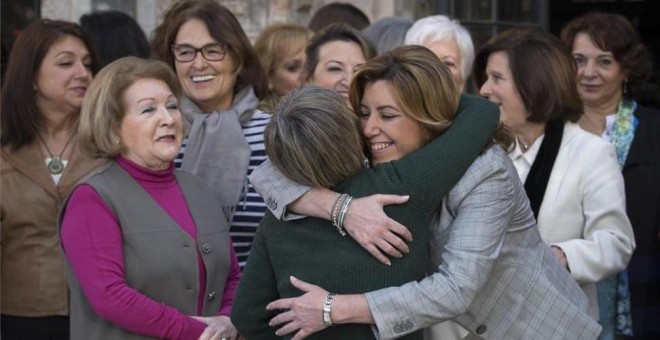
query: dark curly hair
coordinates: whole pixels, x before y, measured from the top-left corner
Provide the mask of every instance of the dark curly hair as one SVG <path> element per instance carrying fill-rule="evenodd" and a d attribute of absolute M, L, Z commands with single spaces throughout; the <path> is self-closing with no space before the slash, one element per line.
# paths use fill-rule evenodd
<path fill-rule="evenodd" d="M 650 57 L 635 28 L 625 17 L 617 14 L 598 12 L 590 12 L 574 19 L 564 26 L 561 32 L 562 43 L 570 50 L 572 50 L 574 40 L 578 33 L 586 33 L 597 46 L 604 51 L 608 51 L 612 53 L 615 59 L 621 66 L 627 80 L 627 95 L 638 100 L 644 86 L 651 75 L 652 65 Z"/>

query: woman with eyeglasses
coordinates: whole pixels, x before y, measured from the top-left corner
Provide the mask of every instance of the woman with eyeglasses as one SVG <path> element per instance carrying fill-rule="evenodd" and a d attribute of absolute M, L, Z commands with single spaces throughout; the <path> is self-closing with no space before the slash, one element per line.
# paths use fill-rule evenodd
<path fill-rule="evenodd" d="M 151 49 L 155 57 L 169 64 L 176 73 L 183 90 L 183 95 L 180 107 L 188 133 L 175 163 L 177 167 L 200 176 L 204 179 L 219 198 L 221 206 L 230 225 L 233 247 L 242 268 L 246 261 L 259 223 L 263 217 L 266 209 L 262 199 L 253 189 L 247 178 L 250 172 L 266 158 L 263 140 L 263 132 L 270 119 L 270 115 L 255 108 L 267 93 L 267 78 L 258 58 L 241 26 L 235 17 L 228 9 L 212 0 L 195 1 L 185 0 L 173 5 L 165 15 L 163 22 L 155 31 Z"/>

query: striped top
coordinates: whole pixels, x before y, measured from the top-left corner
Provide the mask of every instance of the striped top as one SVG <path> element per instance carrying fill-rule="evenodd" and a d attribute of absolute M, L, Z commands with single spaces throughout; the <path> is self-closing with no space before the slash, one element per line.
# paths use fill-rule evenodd
<path fill-rule="evenodd" d="M 232 218 L 230 228 L 230 232 L 235 252 L 241 269 L 244 267 L 251 249 L 256 231 L 266 211 L 266 205 L 261 197 L 249 182 L 246 176 L 245 185 L 242 194 Z M 266 127 L 270 120 L 271 115 L 258 110 L 254 114 L 250 121 L 243 125 L 243 133 L 251 149 L 251 153 L 247 175 L 248 177 L 253 170 L 267 158 L 264 143 L 264 132 Z M 188 139 L 185 138 L 175 162 L 177 168 L 181 167 L 183 156 L 185 152 Z"/>

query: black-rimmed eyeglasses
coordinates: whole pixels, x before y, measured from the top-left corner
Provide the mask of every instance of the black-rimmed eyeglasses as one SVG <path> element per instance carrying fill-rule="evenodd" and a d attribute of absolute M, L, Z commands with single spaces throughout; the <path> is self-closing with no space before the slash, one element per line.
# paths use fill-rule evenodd
<path fill-rule="evenodd" d="M 201 52 L 203 57 L 204 58 L 209 61 L 220 61 L 224 59 L 226 52 L 227 48 L 224 44 L 216 43 L 212 43 L 203 46 L 200 48 L 196 48 L 190 45 L 186 44 L 179 45 L 175 44 L 171 44 L 171 49 L 174 59 L 180 62 L 189 62 L 193 61 L 196 57 L 198 52 Z"/>

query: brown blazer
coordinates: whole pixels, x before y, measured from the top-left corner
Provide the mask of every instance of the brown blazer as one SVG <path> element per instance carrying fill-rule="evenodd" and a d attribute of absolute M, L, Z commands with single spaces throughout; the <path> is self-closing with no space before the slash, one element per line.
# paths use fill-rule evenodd
<path fill-rule="evenodd" d="M 33 317 L 60 315 L 69 315 L 69 298 L 57 223 L 58 212 L 61 204 L 77 182 L 92 170 L 105 161 L 101 159 L 90 159 L 79 152 L 76 139 L 71 144 L 74 151 L 68 164 L 62 175 L 59 185 L 55 185 L 44 163 L 38 142 L 34 142 L 17 150 L 13 150 L 8 145 L 1 148 L 0 177 L 0 250 L 1 270 L 0 279 L 1 313 L 14 316 Z"/>

